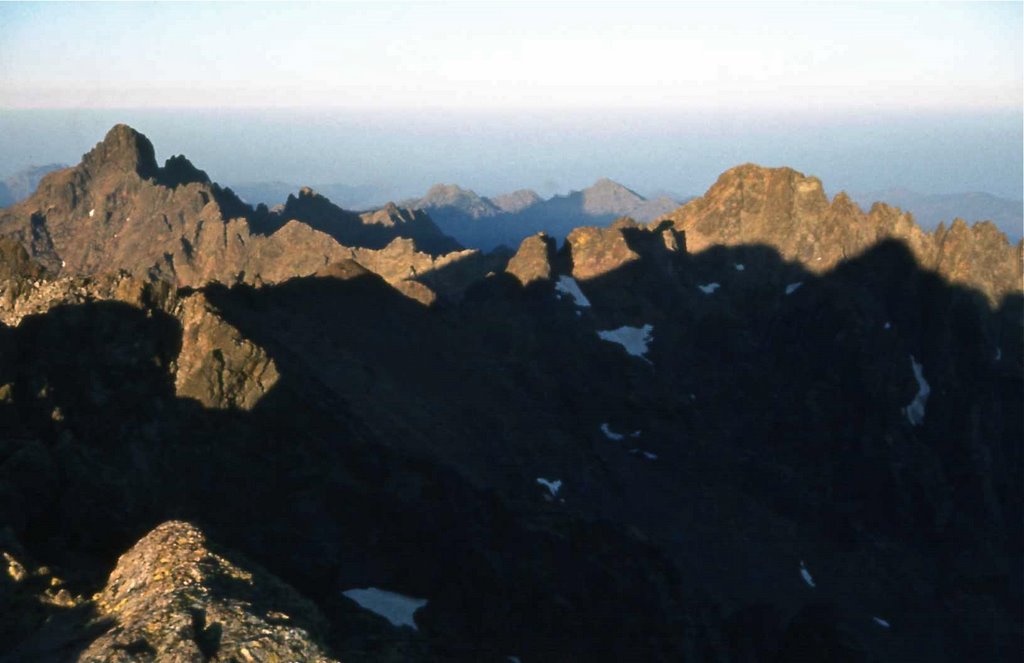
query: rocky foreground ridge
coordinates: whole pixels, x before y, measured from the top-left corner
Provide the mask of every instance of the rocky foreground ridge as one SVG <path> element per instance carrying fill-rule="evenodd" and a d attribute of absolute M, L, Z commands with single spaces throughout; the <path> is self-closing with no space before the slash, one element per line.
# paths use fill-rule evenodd
<path fill-rule="evenodd" d="M 49 175 L 32 198 L 0 214 L 0 548 L 7 566 L 0 582 L 0 660 L 33 660 L 653 660 L 778 661 L 833 660 L 1017 660 L 1024 640 L 1024 486 L 1024 305 L 1020 252 L 983 225 L 922 234 L 907 216 L 879 205 L 866 214 L 794 171 L 744 166 L 726 173 L 706 195 L 657 222 L 574 228 L 562 245 L 543 234 L 526 239 L 513 257 L 421 253 L 416 239 L 396 235 L 383 248 L 344 246 L 335 236 L 359 229 L 310 191 L 290 203 L 307 222 L 241 206 L 179 157 L 158 169 L 142 136 L 118 126 L 78 167 Z M 411 612 L 401 619 L 351 598 L 369 587 L 398 593 Z M 397 207 L 358 222 L 391 229 L 422 221 Z"/>

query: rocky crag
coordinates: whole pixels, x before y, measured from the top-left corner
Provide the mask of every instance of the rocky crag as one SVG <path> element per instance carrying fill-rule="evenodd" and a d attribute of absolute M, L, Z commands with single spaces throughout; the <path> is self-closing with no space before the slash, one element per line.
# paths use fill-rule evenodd
<path fill-rule="evenodd" d="M 473 274 L 455 275 L 466 259 L 427 272 L 463 284 L 460 298 L 442 306 L 422 303 L 444 288 L 425 279 L 390 280 L 375 248 L 350 248 L 307 270 L 302 253 L 312 230 L 298 219 L 250 240 L 282 243 L 250 257 L 245 278 L 224 278 L 200 259 L 173 280 L 133 254 L 100 270 L 55 268 L 76 250 L 55 240 L 50 250 L 30 232 L 35 207 L 4 212 L 0 248 L 0 546 L 9 567 L 0 584 L 1 655 L 11 660 L 250 660 L 440 661 L 689 660 L 738 661 L 1017 660 L 1024 636 L 1024 526 L 1024 303 L 1019 251 L 983 226 L 922 234 L 904 214 L 823 201 L 814 180 L 790 171 L 745 166 L 729 172 L 703 197 L 654 224 L 619 219 L 606 228 L 575 228 L 561 245 L 549 236 L 529 237 L 509 260 L 483 255 Z M 420 608 L 400 620 L 367 610 L 348 590 L 367 588 L 395 591 Z M 162 185 L 151 175 L 139 190 L 164 185 L 171 199 L 200 184 Z M 71 228 L 55 207 L 46 215 L 45 228 Z"/>

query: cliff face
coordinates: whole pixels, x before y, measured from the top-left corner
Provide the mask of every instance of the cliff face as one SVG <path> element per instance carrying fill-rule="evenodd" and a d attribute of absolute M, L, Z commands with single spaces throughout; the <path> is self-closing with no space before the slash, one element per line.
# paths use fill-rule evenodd
<path fill-rule="evenodd" d="M 938 272 L 952 282 L 977 288 L 994 304 L 1005 295 L 1021 289 L 1024 242 L 1010 248 L 1006 237 L 992 223 L 982 222 L 969 228 L 962 220 L 956 220 L 949 229 L 941 227 L 931 234 L 922 231 L 910 215 L 878 202 L 866 214 L 843 192 L 829 202 L 820 181 L 788 168 L 766 168 L 749 164 L 726 171 L 706 193 L 656 222 L 667 219 L 686 234 L 687 248 L 694 253 L 715 245 L 763 244 L 776 249 L 785 259 L 798 261 L 813 273 L 828 272 L 841 261 L 858 255 L 884 239 L 896 239 L 908 246 L 921 266 Z"/>

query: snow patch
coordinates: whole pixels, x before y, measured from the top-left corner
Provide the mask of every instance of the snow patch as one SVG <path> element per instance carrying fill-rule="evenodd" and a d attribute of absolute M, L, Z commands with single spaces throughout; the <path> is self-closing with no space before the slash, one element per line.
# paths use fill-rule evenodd
<path fill-rule="evenodd" d="M 735 263 L 734 266 L 737 272 L 738 271 L 744 271 L 745 269 L 745 265 L 741 263 Z"/>
<path fill-rule="evenodd" d="M 537 483 L 547 488 L 553 498 L 557 495 L 562 485 L 561 480 L 550 480 L 542 478 L 536 478 Z"/>
<path fill-rule="evenodd" d="M 600 428 L 607 438 L 614 441 L 619 441 L 624 439 L 624 435 L 612 431 L 608 423 L 602 423 Z"/>
<path fill-rule="evenodd" d="M 790 295 L 800 288 L 803 285 L 802 282 L 795 282 L 787 285 L 785 291 L 786 296 Z"/>
<path fill-rule="evenodd" d="M 812 576 L 806 567 L 804 562 L 802 559 L 800 562 L 800 572 L 803 579 L 808 586 L 812 588 L 816 586 Z"/>
<path fill-rule="evenodd" d="M 639 449 L 640 448 L 634 448 L 630 450 L 630 454 L 639 455 L 643 455 L 646 459 L 651 460 L 655 460 L 658 458 L 657 454 Z"/>
<path fill-rule="evenodd" d="M 716 282 L 697 286 L 703 293 L 708 295 L 713 294 L 721 285 Z"/>
<path fill-rule="evenodd" d="M 90 218 L 94 217 L 95 211 L 95 209 L 90 209 L 88 213 L 88 215 Z"/>
<path fill-rule="evenodd" d="M 648 350 L 648 345 L 652 339 L 653 325 L 645 324 L 642 328 L 628 326 L 624 326 L 617 329 L 604 331 L 597 331 L 597 335 L 603 340 L 619 344 L 631 355 L 646 359 L 644 356 Z"/>
<path fill-rule="evenodd" d="M 883 628 L 889 629 L 891 627 L 890 623 L 886 620 L 876 616 L 872 618 L 874 622 Z"/>
<path fill-rule="evenodd" d="M 906 417 L 911 425 L 916 426 L 923 424 L 925 416 L 925 406 L 930 393 L 930 386 L 923 376 L 923 368 L 921 364 L 917 362 L 914 356 L 910 354 L 910 359 L 913 372 L 919 388 L 917 393 L 911 403 L 906 406 L 903 410 Z"/>
<path fill-rule="evenodd" d="M 891 329 L 891 323 L 887 321 L 884 325 L 884 329 L 887 330 Z"/>
<path fill-rule="evenodd" d="M 1002 357 L 1002 354 L 1001 347 L 997 347 L 994 359 L 997 362 L 1001 361 Z"/>
<path fill-rule="evenodd" d="M 637 438 L 641 436 L 642 432 L 641 430 L 634 430 L 630 435 L 630 437 L 635 438 Z"/>
<path fill-rule="evenodd" d="M 592 305 L 589 300 L 582 292 L 576 280 L 573 277 L 564 275 L 559 277 L 555 287 L 557 291 L 571 297 L 574 301 L 575 305 L 584 308 L 588 308 Z"/>
<path fill-rule="evenodd" d="M 353 589 L 344 591 L 343 595 L 354 601 L 362 607 L 386 619 L 394 626 L 408 626 L 417 629 L 413 616 L 415 612 L 426 605 L 428 601 L 424 599 L 419 599 L 372 587 L 364 589 Z"/>
<path fill-rule="evenodd" d="M 63 260 L 61 262 L 61 267 L 64 268 L 66 267 L 66 262 L 67 261 Z"/>

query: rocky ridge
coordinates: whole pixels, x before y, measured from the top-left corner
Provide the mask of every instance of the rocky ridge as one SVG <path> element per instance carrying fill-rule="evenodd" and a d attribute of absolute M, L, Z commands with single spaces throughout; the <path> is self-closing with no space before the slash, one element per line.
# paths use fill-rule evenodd
<path fill-rule="evenodd" d="M 119 124 L 75 167 L 46 175 L 33 196 L 0 213 L 0 234 L 15 238 L 52 274 L 93 275 L 116 268 L 168 281 L 179 286 L 197 286 L 209 282 L 273 282 L 296 275 L 311 274 L 326 265 L 349 257 L 391 267 L 385 278 L 395 282 L 407 279 L 412 267 L 418 275 L 432 270 L 438 259 L 442 266 L 474 254 L 466 252 L 435 256 L 423 252 L 400 233 L 408 231 L 435 243 L 434 248 L 453 249 L 458 246 L 440 234 L 427 217 L 396 209 L 363 218 L 335 207 L 309 190 L 290 200 L 281 216 L 246 207 L 229 189 L 221 189 L 183 157 L 171 157 L 163 168 L 156 164 L 152 143 L 130 128 Z M 394 263 L 408 259 L 408 263 L 398 270 Z M 339 244 L 338 236 L 351 242 L 352 246 Z"/>
<path fill-rule="evenodd" d="M 829 202 L 820 181 L 788 168 L 768 169 L 748 163 L 725 172 L 706 194 L 651 224 L 655 227 L 666 219 L 686 235 L 687 250 L 696 253 L 714 245 L 729 246 L 761 244 L 775 248 L 784 258 L 798 262 L 817 275 L 834 269 L 841 261 L 855 257 L 886 238 L 898 239 L 909 247 L 920 266 L 937 271 L 952 282 L 977 288 L 995 305 L 1004 295 L 1021 290 L 1024 243 L 1011 248 L 1005 235 L 991 222 L 980 222 L 971 227 L 958 218 L 948 228 L 941 225 L 931 234 L 922 230 L 908 213 L 878 202 L 866 214 L 843 192 Z"/>

